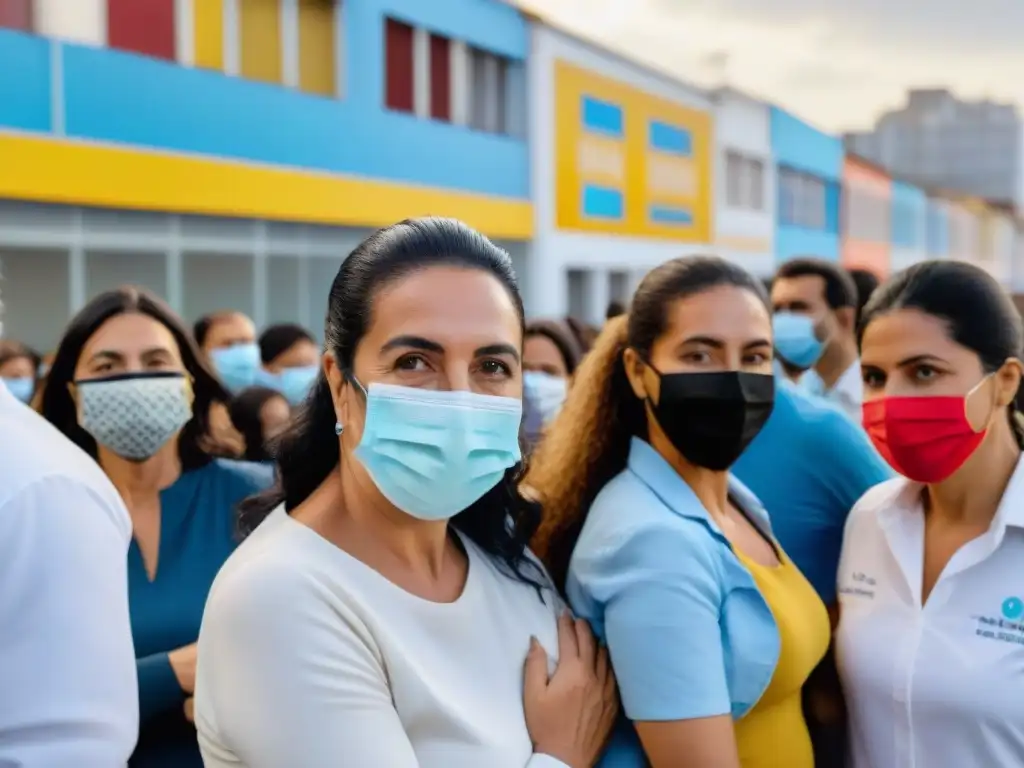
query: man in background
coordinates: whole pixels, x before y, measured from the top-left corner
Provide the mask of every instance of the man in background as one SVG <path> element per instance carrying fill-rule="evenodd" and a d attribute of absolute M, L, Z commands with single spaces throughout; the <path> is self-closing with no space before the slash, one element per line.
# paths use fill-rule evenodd
<path fill-rule="evenodd" d="M 131 521 L 119 495 L 95 462 L 0 384 L 0 682 L 0 766 L 31 768 L 113 768 L 125 766 L 137 739 L 139 715 L 135 658 L 128 612 L 127 551 L 132 535 Z"/>
<path fill-rule="evenodd" d="M 839 265 L 821 259 L 799 258 L 787 262 L 780 267 L 772 284 L 771 299 L 775 314 L 776 344 L 780 354 L 792 364 L 810 369 L 799 379 L 801 386 L 813 394 L 822 396 L 836 404 L 857 424 L 861 423 L 862 383 L 856 336 L 858 297 L 857 289 L 850 275 Z M 793 359 L 794 353 L 784 349 L 787 344 L 804 355 L 802 360 Z M 779 331 L 784 327 L 788 330 L 785 336 Z"/>

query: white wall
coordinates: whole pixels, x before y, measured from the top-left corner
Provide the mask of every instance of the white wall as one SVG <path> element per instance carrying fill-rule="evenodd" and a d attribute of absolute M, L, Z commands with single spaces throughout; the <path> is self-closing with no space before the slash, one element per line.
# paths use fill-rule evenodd
<path fill-rule="evenodd" d="M 533 316 L 561 316 L 567 312 L 569 288 L 567 274 L 570 269 L 588 270 L 593 275 L 587 282 L 587 322 L 600 323 L 610 298 L 611 272 L 628 272 L 633 287 L 647 271 L 665 261 L 685 254 L 707 252 L 710 245 L 630 237 L 562 231 L 555 227 L 556 204 L 555 105 L 554 62 L 560 59 L 659 97 L 692 108 L 711 110 L 710 101 L 705 93 L 536 22 L 532 27 L 532 46 L 528 66 L 529 130 L 532 196 L 535 214 L 535 233 L 530 249 L 525 292 L 528 299 L 527 311 Z"/>
<path fill-rule="evenodd" d="M 105 45 L 107 37 L 107 0 L 35 0 L 33 14 L 35 30 L 39 35 L 99 46 Z"/>
<path fill-rule="evenodd" d="M 990 272 L 1004 287 L 1008 288 L 1012 285 L 1015 244 L 1015 228 L 1012 218 L 1008 215 L 1000 215 L 991 220 L 991 231 L 992 263 L 989 267 Z"/>
<path fill-rule="evenodd" d="M 714 190 L 716 234 L 714 249 L 719 255 L 735 261 L 761 277 L 769 277 L 775 270 L 774 243 L 776 200 L 776 166 L 772 155 L 770 109 L 768 105 L 731 90 L 719 91 L 715 112 L 716 153 Z M 759 210 L 730 206 L 727 197 L 726 170 L 726 155 L 731 150 L 763 163 L 762 190 L 763 207 Z"/>

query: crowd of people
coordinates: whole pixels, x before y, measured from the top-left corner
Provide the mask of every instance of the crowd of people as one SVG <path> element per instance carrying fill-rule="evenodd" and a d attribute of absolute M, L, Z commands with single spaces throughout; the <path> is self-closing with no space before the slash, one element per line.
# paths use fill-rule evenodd
<path fill-rule="evenodd" d="M 923 262 L 882 282 L 817 258 L 787 261 L 767 285 L 729 261 L 699 255 L 674 259 L 649 272 L 627 306 L 611 305 L 602 329 L 567 318 L 528 320 L 508 254 L 459 221 L 426 217 L 379 229 L 343 260 L 329 294 L 322 345 L 301 325 L 256 326 L 243 313 L 219 311 L 188 327 L 159 298 L 132 286 L 97 295 L 71 322 L 53 353 L 44 357 L 14 340 L 0 341 L 0 545 L 0 764 L 40 768 L 481 768 L 844 768 L 1024 766 L 1024 709 L 1013 692 L 1024 665 L 1024 590 L 1016 586 L 1018 555 L 1024 554 L 1024 425 L 1015 405 L 1024 365 L 1024 328 L 1011 300 L 988 274 L 963 262 Z"/>

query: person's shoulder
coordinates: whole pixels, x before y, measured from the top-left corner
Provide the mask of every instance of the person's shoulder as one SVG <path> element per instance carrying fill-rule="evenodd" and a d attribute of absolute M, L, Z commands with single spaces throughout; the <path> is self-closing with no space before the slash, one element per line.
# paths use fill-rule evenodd
<path fill-rule="evenodd" d="M 23 512 L 34 515 L 46 512 L 50 506 L 75 506 L 77 525 L 85 525 L 113 523 L 126 537 L 131 535 L 130 519 L 119 494 L 97 463 L 51 424 L 27 407 L 18 403 L 10 407 L 3 407 L 0 417 L 0 514 Z"/>
<path fill-rule="evenodd" d="M 262 463 L 220 458 L 216 458 L 206 467 L 206 471 L 220 483 L 236 491 L 238 496 L 242 497 L 263 491 L 272 485 L 274 481 L 274 469 L 272 465 Z"/>
<path fill-rule="evenodd" d="M 210 591 L 208 610 L 220 605 L 230 606 L 232 610 L 258 610 L 263 606 L 271 609 L 279 600 L 291 603 L 314 598 L 321 590 L 323 566 L 323 554 L 311 531 L 296 530 L 297 523 L 289 519 L 282 505 L 271 513 L 263 523 L 239 545 L 226 561 L 215 579 Z"/>
<path fill-rule="evenodd" d="M 571 560 L 571 570 L 575 579 L 583 585 L 591 584 L 599 592 L 604 582 L 614 591 L 638 580 L 666 578 L 703 578 L 715 575 L 719 570 L 716 542 L 706 523 L 673 510 L 648 487 L 627 471 L 614 478 L 599 494 L 592 506 Z"/>
<path fill-rule="evenodd" d="M 879 515 L 901 503 L 901 499 L 911 490 L 912 482 L 901 476 L 897 476 L 884 481 L 868 489 L 860 498 L 852 508 L 847 523 L 847 532 L 854 526 L 868 524 L 877 524 Z"/>

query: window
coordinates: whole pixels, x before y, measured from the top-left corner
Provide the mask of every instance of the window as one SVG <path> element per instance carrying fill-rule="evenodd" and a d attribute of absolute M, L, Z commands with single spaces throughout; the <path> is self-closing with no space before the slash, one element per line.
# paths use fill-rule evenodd
<path fill-rule="evenodd" d="M 326 96 L 335 96 L 337 92 L 336 73 L 336 33 L 335 0 L 299 0 L 298 9 L 298 83 L 301 90 Z"/>
<path fill-rule="evenodd" d="M 469 48 L 470 85 L 469 96 L 469 123 L 472 128 L 493 133 L 508 133 L 507 121 L 508 61 L 503 57 L 475 48 Z"/>
<path fill-rule="evenodd" d="M 737 153 L 730 150 L 726 152 L 726 202 L 729 207 L 741 207 L 743 202 L 744 170 L 744 158 Z"/>
<path fill-rule="evenodd" d="M 7 28 L 28 31 L 32 31 L 32 0 L 0 0 L 0 28 Z"/>
<path fill-rule="evenodd" d="M 283 83 L 282 15 L 280 5 L 281 0 L 260 0 L 260 2 L 242 2 L 238 4 L 239 23 L 240 73 L 244 78 L 273 83 Z"/>
<path fill-rule="evenodd" d="M 107 34 L 109 47 L 174 61 L 176 52 L 175 11 L 175 0 L 108 0 Z"/>
<path fill-rule="evenodd" d="M 824 179 L 788 168 L 779 168 L 779 219 L 784 224 L 823 231 L 827 228 L 828 184 Z"/>
<path fill-rule="evenodd" d="M 726 198 L 728 207 L 755 210 L 762 210 L 764 206 L 764 163 L 760 160 L 745 156 L 729 149 L 726 153 Z"/>
<path fill-rule="evenodd" d="M 749 160 L 747 184 L 748 184 L 747 199 L 751 209 L 760 211 L 764 209 L 764 162 L 760 160 L 752 159 Z"/>
<path fill-rule="evenodd" d="M 388 18 L 385 25 L 386 86 L 385 102 L 388 109 L 412 113 L 414 109 L 414 30 L 410 25 Z"/>
<path fill-rule="evenodd" d="M 224 44 L 224 9 L 221 0 L 193 0 L 193 30 L 194 66 L 221 71 L 225 67 Z"/>
<path fill-rule="evenodd" d="M 448 38 L 433 33 L 430 37 L 430 116 L 435 119 L 451 121 L 451 46 Z"/>

